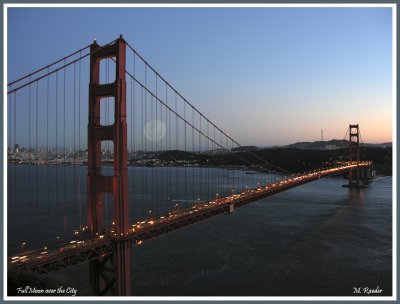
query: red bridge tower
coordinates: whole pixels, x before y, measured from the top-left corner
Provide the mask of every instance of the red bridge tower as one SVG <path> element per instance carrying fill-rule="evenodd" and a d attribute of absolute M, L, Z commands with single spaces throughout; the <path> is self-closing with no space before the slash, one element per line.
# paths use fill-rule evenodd
<path fill-rule="evenodd" d="M 87 218 L 89 230 L 93 237 L 106 232 L 103 221 L 102 193 L 113 193 L 114 230 L 118 238 L 127 233 L 129 228 L 128 217 L 128 186 L 127 163 L 127 136 L 126 113 L 126 81 L 125 77 L 126 69 L 126 41 L 120 36 L 114 43 L 101 47 L 95 41 L 91 46 L 90 67 L 89 103 L 88 144 L 88 174 L 87 181 L 88 205 Z M 96 294 L 104 295 L 110 292 L 116 295 L 126 296 L 131 294 L 131 280 L 130 276 L 131 268 L 131 253 L 129 241 L 115 241 L 113 255 L 98 258 L 90 262 L 90 280 Z M 101 172 L 101 141 L 113 140 L 114 148 L 114 176 L 103 176 Z M 105 97 L 114 97 L 115 107 L 115 120 L 113 125 L 100 126 L 100 104 Z M 114 82 L 100 85 L 100 61 L 107 58 L 113 58 L 116 63 L 116 78 Z"/>
<path fill-rule="evenodd" d="M 350 124 L 349 127 L 349 161 L 352 162 L 359 162 L 360 160 L 360 152 L 359 131 L 359 125 L 357 124 L 353 124 L 355 125 Z M 354 171 L 356 172 L 350 171 L 349 174 L 349 187 L 359 187 L 360 185 L 360 169 L 358 168 Z"/>

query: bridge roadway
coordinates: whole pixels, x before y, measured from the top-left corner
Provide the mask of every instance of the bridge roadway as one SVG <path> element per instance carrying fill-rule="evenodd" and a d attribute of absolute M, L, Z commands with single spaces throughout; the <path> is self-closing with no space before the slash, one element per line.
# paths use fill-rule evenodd
<path fill-rule="evenodd" d="M 37 271 L 43 273 L 55 271 L 103 256 L 113 253 L 115 242 L 120 241 L 127 241 L 138 245 L 145 241 L 185 226 L 187 226 L 216 215 L 226 212 L 232 212 L 237 208 L 258 200 L 321 178 L 334 175 L 342 174 L 361 167 L 367 167 L 371 166 L 371 162 L 353 162 L 351 163 L 347 162 L 340 166 L 307 173 L 293 177 L 274 183 L 247 190 L 239 194 L 235 194 L 222 198 L 218 198 L 210 202 L 198 204 L 192 207 L 169 212 L 167 215 L 147 220 L 140 221 L 132 225 L 128 233 L 124 235 L 117 236 L 112 229 L 107 234 L 90 237 L 85 226 L 82 231 L 76 233 L 77 237 L 60 244 L 54 245 L 8 257 L 8 269 Z"/>

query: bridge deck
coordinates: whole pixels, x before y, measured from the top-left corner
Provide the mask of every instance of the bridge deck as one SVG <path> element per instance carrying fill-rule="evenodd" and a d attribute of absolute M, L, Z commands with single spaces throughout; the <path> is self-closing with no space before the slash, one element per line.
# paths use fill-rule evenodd
<path fill-rule="evenodd" d="M 151 239 L 155 237 L 195 223 L 216 215 L 226 212 L 230 212 L 237 208 L 258 200 L 324 177 L 340 174 L 357 169 L 357 167 L 367 167 L 371 165 L 370 161 L 369 162 L 351 163 L 338 167 L 318 171 L 291 178 L 257 188 L 251 189 L 241 193 L 222 198 L 218 198 L 213 201 L 198 204 L 190 208 L 173 211 L 164 216 L 157 218 L 139 222 L 133 224 L 129 232 L 124 235 L 118 236 L 112 232 L 106 235 L 98 235 L 94 238 L 78 238 L 63 244 L 56 245 L 43 249 L 26 252 L 8 258 L 8 269 L 25 270 L 32 270 L 42 272 L 50 272 L 55 271 L 83 262 L 91 260 L 104 255 L 112 254 L 114 247 L 115 241 L 127 241 L 133 244 L 140 244 L 144 241 Z"/>

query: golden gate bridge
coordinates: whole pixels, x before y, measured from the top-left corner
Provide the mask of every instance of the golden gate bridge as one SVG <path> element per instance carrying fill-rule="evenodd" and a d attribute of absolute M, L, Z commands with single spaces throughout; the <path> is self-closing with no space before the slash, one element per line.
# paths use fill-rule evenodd
<path fill-rule="evenodd" d="M 348 130 L 349 148 L 346 157 L 342 155 L 330 163 L 308 172 L 294 174 L 267 161 L 254 151 L 241 152 L 241 145 L 198 110 L 167 81 L 126 41 L 121 37 L 103 46 L 93 43 L 8 84 L 8 270 L 28 270 L 47 273 L 89 261 L 91 283 L 96 294 L 131 295 L 131 246 L 139 245 L 143 242 L 222 213 L 232 213 L 235 209 L 261 199 L 324 177 L 348 173 L 349 187 L 361 187 L 363 178 L 371 177 L 372 162 L 360 160 L 360 133 L 358 124 L 350 124 Z M 18 218 L 28 209 L 31 226 L 27 226 Z M 19 169 L 25 165 L 27 178 Z M 81 173 L 83 165 L 87 167 L 85 174 Z M 35 210 L 41 210 L 40 215 L 35 215 Z M 87 132 L 81 130 L 86 126 Z"/>

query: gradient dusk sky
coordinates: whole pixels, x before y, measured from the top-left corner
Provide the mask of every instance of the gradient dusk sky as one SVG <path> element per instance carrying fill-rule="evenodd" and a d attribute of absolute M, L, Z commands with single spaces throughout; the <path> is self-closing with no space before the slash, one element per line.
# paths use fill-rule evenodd
<path fill-rule="evenodd" d="M 269 146 L 290 144 L 294 142 L 319 140 L 322 128 L 325 140 L 343 138 L 349 123 L 359 123 L 364 142 L 392 142 L 392 8 L 386 8 L 200 8 L 131 8 L 8 8 L 8 78 L 9 82 L 90 43 L 96 38 L 100 45 L 115 39 L 121 34 L 130 43 L 184 96 L 214 122 L 243 145 Z"/>

